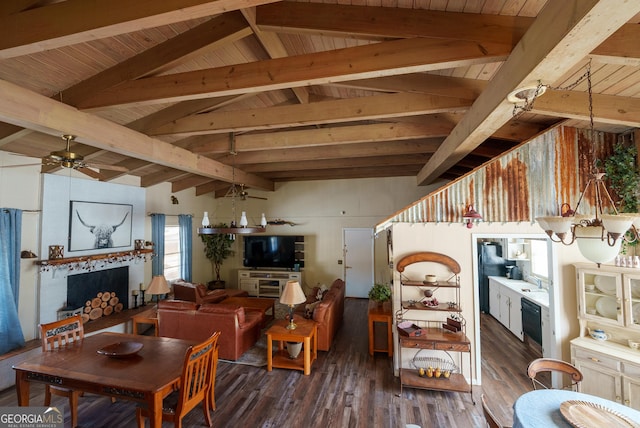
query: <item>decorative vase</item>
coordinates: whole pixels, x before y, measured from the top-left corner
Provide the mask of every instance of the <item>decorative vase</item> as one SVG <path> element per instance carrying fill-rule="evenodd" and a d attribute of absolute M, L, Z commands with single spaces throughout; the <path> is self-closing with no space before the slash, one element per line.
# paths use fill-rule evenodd
<path fill-rule="evenodd" d="M 296 359 L 299 355 L 302 349 L 302 342 L 286 342 L 286 347 L 289 354 L 289 358 L 292 359 Z"/>

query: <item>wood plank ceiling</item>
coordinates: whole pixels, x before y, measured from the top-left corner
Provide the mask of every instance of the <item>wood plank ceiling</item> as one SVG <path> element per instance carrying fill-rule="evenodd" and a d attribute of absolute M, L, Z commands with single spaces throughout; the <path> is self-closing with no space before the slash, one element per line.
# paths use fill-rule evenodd
<path fill-rule="evenodd" d="M 230 182 L 270 191 L 278 181 L 401 176 L 415 176 L 417 185 L 429 184 L 440 178 L 454 179 L 562 120 L 576 127 L 588 127 L 589 114 L 586 81 L 566 89 L 581 76 L 590 60 L 596 129 L 624 134 L 640 126 L 640 2 L 632 0 L 428 0 L 352 1 L 196 0 L 3 0 L 0 11 L 0 150 L 40 158 L 65 147 L 61 134 L 76 135 L 69 148 L 97 167 L 81 169 L 95 178 L 108 181 L 126 173 L 140 177 L 142 187 L 171 181 L 173 192 L 195 187 L 197 194 L 224 194 Z M 533 109 L 515 117 L 506 96 L 515 89 L 540 83 L 550 88 L 534 102 Z M 42 172 L 50 172 L 60 165 L 43 165 Z"/>

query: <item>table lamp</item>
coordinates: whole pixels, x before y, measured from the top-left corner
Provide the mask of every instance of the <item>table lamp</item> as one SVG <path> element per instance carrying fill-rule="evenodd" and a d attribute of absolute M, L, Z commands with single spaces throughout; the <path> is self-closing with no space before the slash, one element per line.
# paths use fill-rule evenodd
<path fill-rule="evenodd" d="M 291 280 L 287 282 L 285 286 L 284 290 L 280 298 L 280 303 L 284 304 L 289 306 L 289 325 L 285 328 L 292 330 L 297 327 L 293 320 L 293 313 L 295 305 L 300 304 L 306 301 L 306 297 L 300 286 L 299 282 Z"/>
<path fill-rule="evenodd" d="M 164 276 L 162 275 L 157 275 L 153 277 L 151 282 L 145 292 L 152 295 L 159 295 L 166 294 L 170 292 L 170 288 Z"/>

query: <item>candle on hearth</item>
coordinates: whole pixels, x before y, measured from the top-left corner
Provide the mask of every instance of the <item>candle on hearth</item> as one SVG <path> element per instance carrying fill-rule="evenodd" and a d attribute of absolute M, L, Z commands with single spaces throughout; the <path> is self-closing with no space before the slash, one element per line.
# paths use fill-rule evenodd
<path fill-rule="evenodd" d="M 144 290 L 142 291 L 146 290 L 146 285 L 144 283 L 140 283 L 140 290 Z"/>
<path fill-rule="evenodd" d="M 135 289 L 133 290 L 132 291 L 132 295 L 134 296 L 138 296 L 139 292 L 139 291 Z"/>

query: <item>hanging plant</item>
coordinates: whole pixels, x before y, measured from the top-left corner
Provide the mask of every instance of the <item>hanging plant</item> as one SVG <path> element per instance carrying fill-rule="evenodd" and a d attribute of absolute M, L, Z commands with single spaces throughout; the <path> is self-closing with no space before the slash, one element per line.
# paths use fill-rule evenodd
<path fill-rule="evenodd" d="M 610 184 L 610 188 L 616 193 L 619 199 L 617 203 L 617 208 L 619 212 L 635 213 L 638 212 L 638 194 L 640 182 L 640 177 L 638 167 L 636 162 L 637 150 L 635 146 L 618 143 L 615 145 L 613 153 L 604 163 L 605 172 Z"/>

